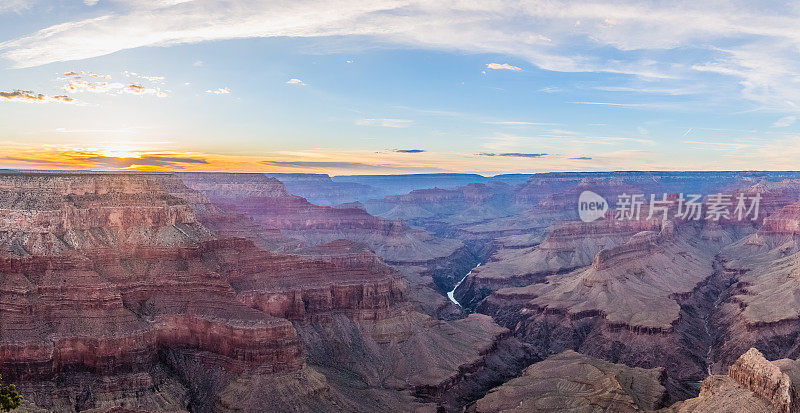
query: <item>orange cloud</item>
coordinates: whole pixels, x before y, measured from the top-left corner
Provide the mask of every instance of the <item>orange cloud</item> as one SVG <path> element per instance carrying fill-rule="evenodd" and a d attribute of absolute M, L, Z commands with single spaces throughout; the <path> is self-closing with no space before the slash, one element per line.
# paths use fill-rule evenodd
<path fill-rule="evenodd" d="M 5 101 L 14 101 L 30 103 L 46 103 L 50 102 L 69 103 L 74 102 L 74 99 L 64 95 L 50 96 L 40 93 L 34 93 L 33 91 L 25 90 L 16 90 L 12 92 L 0 91 L 0 102 Z"/>
<path fill-rule="evenodd" d="M 298 151 L 276 151 L 244 155 L 239 155 L 145 148 L 145 143 L 121 143 L 116 146 L 90 147 L 63 145 L 38 145 L 0 142 L 0 168 L 14 168 L 164 171 L 216 171 L 324 173 L 332 175 L 421 173 L 436 172 L 471 172 L 489 175 L 500 173 L 524 173 L 550 171 L 664 168 L 652 152 L 640 151 L 622 151 L 601 153 L 559 154 L 546 155 L 538 152 L 493 152 L 484 154 L 388 149 L 380 151 L 319 149 Z M 680 165 L 680 169 L 692 169 L 688 160 L 686 165 Z"/>

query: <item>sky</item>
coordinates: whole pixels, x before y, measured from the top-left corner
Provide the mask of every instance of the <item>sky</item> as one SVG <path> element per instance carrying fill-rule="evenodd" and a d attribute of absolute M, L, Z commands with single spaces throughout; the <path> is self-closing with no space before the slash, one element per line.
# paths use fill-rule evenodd
<path fill-rule="evenodd" d="M 0 0 L 0 168 L 164 170 L 213 170 L 328 173 L 332 175 L 461 172 L 485 174 L 609 170 L 797 170 L 800 158 L 800 6 L 797 2 L 749 1 L 561 1 L 297 0 L 293 1 L 219 0 Z"/>

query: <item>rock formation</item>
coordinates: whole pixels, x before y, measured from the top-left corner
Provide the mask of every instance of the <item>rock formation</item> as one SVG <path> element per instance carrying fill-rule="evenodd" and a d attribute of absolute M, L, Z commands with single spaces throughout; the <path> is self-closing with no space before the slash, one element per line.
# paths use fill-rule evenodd
<path fill-rule="evenodd" d="M 796 381 L 797 361 L 785 359 L 769 362 L 756 348 L 751 348 L 731 365 L 727 375 L 713 375 L 703 380 L 700 395 L 696 398 L 677 403 L 664 411 L 687 413 L 722 412 L 761 413 L 773 412 L 788 413 L 800 411 L 800 403 Z"/>
<path fill-rule="evenodd" d="M 231 215 L 170 176 L 158 174 L 63 174 L 0 174 L 0 342 L 0 371 L 23 390 L 30 410 L 42 409 L 64 411 L 125 407 L 148 410 L 226 411 L 231 410 L 315 411 L 369 411 L 372 407 L 355 395 L 362 390 L 375 396 L 374 402 L 389 408 L 417 405 L 422 408 L 464 399 L 492 380 L 514 374 L 526 364 L 527 351 L 487 316 L 474 316 L 448 324 L 413 311 L 405 298 L 406 284 L 395 271 L 362 245 L 341 239 L 311 247 L 297 247 L 292 254 L 260 248 L 249 238 L 262 239 L 263 225 L 239 215 Z M 218 190 L 252 191 L 259 196 L 276 195 L 275 189 L 232 186 Z M 493 365 L 492 356 L 503 353 L 519 367 Z M 222 230 L 213 231 L 198 220 L 198 214 Z M 367 366 L 373 357 L 382 360 L 382 365 Z M 222 234 L 245 234 L 257 232 L 243 239 Z M 331 360 L 352 360 L 349 364 L 336 364 Z M 358 383 L 341 379 L 350 374 Z"/>
<path fill-rule="evenodd" d="M 262 227 L 278 230 L 283 236 L 298 239 L 310 245 L 321 245 L 341 238 L 366 245 L 387 263 L 399 267 L 405 273 L 410 273 L 407 278 L 412 284 L 411 298 L 420 304 L 418 308 L 430 313 L 453 311 L 447 301 L 434 291 L 447 291 L 456 283 L 458 274 L 464 274 L 478 262 L 459 240 L 438 238 L 423 230 L 412 227 L 400 220 L 391 220 L 375 217 L 360 208 L 334 208 L 314 205 L 300 197 L 289 194 L 279 181 L 261 174 L 186 173 L 178 175 L 190 187 L 201 192 L 220 208 L 227 212 L 244 214 Z M 431 300 L 438 301 L 431 305 L 423 304 Z"/>
<path fill-rule="evenodd" d="M 353 199 L 336 206 L 319 206 L 289 192 L 280 181 L 261 174 L 34 173 L 4 172 L 0 182 L 0 372 L 24 392 L 28 411 L 129 410 L 134 411 L 375 411 L 550 410 L 560 407 L 573 411 L 658 409 L 677 401 L 667 411 L 796 411 L 800 324 L 799 182 L 789 173 L 627 173 L 560 173 L 469 182 L 467 176 L 441 177 L 448 187 L 411 185 L 411 192 L 377 200 Z M 584 189 L 613 200 L 621 192 L 667 194 L 673 217 L 679 191 L 760 195 L 762 215 L 746 222 L 650 218 L 644 205 L 641 219 L 578 222 L 575 204 Z M 331 186 L 329 201 L 346 198 L 337 178 L 297 176 L 292 182 Z M 356 185 L 370 185 L 370 178 L 353 178 Z M 451 291 L 457 306 L 445 297 Z"/>
<path fill-rule="evenodd" d="M 659 407 L 665 398 L 665 389 L 660 382 L 662 374 L 661 369 L 649 369 L 633 368 L 620 364 L 615 364 L 596 359 L 569 350 L 548 358 L 527 368 L 520 377 L 513 379 L 494 389 L 467 410 L 475 413 L 506 412 L 629 412 L 652 410 Z"/>
<path fill-rule="evenodd" d="M 197 404 L 174 376 L 165 378 L 163 356 L 176 348 L 195 358 L 191 365 L 213 364 L 229 371 L 248 370 L 269 373 L 298 371 L 304 364 L 299 337 L 289 321 L 264 314 L 241 303 L 227 281 L 228 252 L 241 246 L 232 240 L 220 240 L 196 221 L 192 207 L 167 193 L 152 176 L 120 174 L 7 174 L 0 176 L 2 221 L 0 225 L 2 252 L 0 259 L 0 310 L 4 314 L 0 323 L 0 368 L 5 376 L 19 383 L 29 399 L 41 407 L 62 410 L 65 402 L 80 409 L 114 404 L 114 393 L 128 389 L 128 382 L 141 393 L 130 402 L 147 405 L 171 402 L 170 410 Z M 35 392 L 38 388 L 76 377 L 74 386 L 55 393 Z M 98 379 L 108 384 L 95 387 L 98 393 L 82 394 L 81 384 L 95 383 Z M 178 390 L 166 397 L 159 390 L 161 384 Z M 181 369 L 167 362 L 168 368 Z"/>

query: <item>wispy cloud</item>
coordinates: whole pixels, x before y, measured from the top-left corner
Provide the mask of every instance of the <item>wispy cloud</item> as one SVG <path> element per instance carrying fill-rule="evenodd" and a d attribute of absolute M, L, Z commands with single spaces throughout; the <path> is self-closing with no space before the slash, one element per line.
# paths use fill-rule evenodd
<path fill-rule="evenodd" d="M 129 129 L 76 129 L 60 128 L 56 128 L 55 131 L 59 133 L 72 134 L 112 134 L 110 135 L 128 134 L 133 133 L 133 130 Z"/>
<path fill-rule="evenodd" d="M 13 102 L 36 103 L 49 103 L 53 102 L 58 103 L 72 103 L 76 101 L 74 99 L 64 95 L 51 96 L 44 94 L 26 90 L 15 90 L 10 92 L 0 91 L 0 102 Z"/>
<path fill-rule="evenodd" d="M 539 92 L 548 93 L 554 93 L 563 92 L 563 89 L 559 87 L 555 86 L 547 86 L 549 87 L 545 87 L 538 90 Z"/>
<path fill-rule="evenodd" d="M 127 94 L 143 96 L 144 95 L 151 95 L 159 97 L 167 97 L 169 93 L 156 86 L 145 86 L 139 83 L 125 82 L 116 82 L 111 75 L 88 72 L 76 72 L 73 71 L 64 73 L 64 77 L 59 79 L 67 82 L 61 87 L 65 92 L 74 93 L 90 92 L 100 94 Z M 148 77 L 125 71 L 125 77 L 132 77 L 146 80 L 155 83 L 163 83 L 163 77 Z"/>
<path fill-rule="evenodd" d="M 488 69 L 497 70 L 502 70 L 519 71 L 523 70 L 519 67 L 515 66 L 505 63 L 503 64 L 495 63 L 490 63 L 486 65 L 487 70 Z"/>
<path fill-rule="evenodd" d="M 302 2 L 283 7 L 267 2 L 243 0 L 241 7 L 227 7 L 224 2 L 213 0 L 192 1 L 130 2 L 133 6 L 119 13 L 52 27 L 12 43 L 8 48 L 12 58 L 26 64 L 86 58 L 134 47 L 188 43 L 209 40 L 251 37 L 355 35 L 370 35 L 400 43 L 519 55 L 546 69 L 602 70 L 656 74 L 667 66 L 651 61 L 621 61 L 612 57 L 603 58 L 599 49 L 590 55 L 571 56 L 569 50 L 558 51 L 563 46 L 583 39 L 593 41 L 598 49 L 610 46 L 624 52 L 648 49 L 691 47 L 697 38 L 724 39 L 743 35 L 789 38 L 795 17 L 792 12 L 770 13 L 756 6 L 689 3 L 676 7 L 665 7 L 650 3 L 628 2 L 601 4 L 590 1 L 558 1 L 526 5 L 510 1 L 465 5 L 452 4 L 445 6 L 410 0 L 372 2 L 368 5 L 355 1 L 331 3 L 319 1 Z M 79 38 L 117 27 L 118 32 L 108 31 L 103 41 L 80 46 Z M 27 7 L 31 0 L 6 0 L 2 7 L 10 9 Z M 140 37 L 136 23 L 150 35 Z M 33 46 L 27 54 L 18 49 L 26 45 Z M 640 30 L 642 24 L 649 25 L 647 34 Z M 469 23 L 470 30 L 463 29 Z"/>
<path fill-rule="evenodd" d="M 376 167 L 376 165 L 369 164 L 358 162 L 336 161 L 265 161 L 267 160 L 261 162 L 265 165 L 272 166 L 296 168 L 324 168 L 347 169 L 372 169 Z"/>
<path fill-rule="evenodd" d="M 599 86 L 592 89 L 603 91 L 616 92 L 644 94 L 676 95 L 686 95 L 695 94 L 699 92 L 697 89 L 666 88 L 642 87 L 612 86 Z"/>
<path fill-rule="evenodd" d="M 382 0 L 366 3 L 354 0 L 327 2 L 320 0 L 286 3 L 243 0 L 234 5 L 222 0 L 117 2 L 117 9 L 86 19 L 64 22 L 0 44 L 0 55 L 22 68 L 55 62 L 84 59 L 135 48 L 253 37 L 312 37 L 357 36 L 373 39 L 383 46 L 394 44 L 417 47 L 514 56 L 546 70 L 566 72 L 601 72 L 627 74 L 650 80 L 664 79 L 687 80 L 689 85 L 713 81 L 739 88 L 741 96 L 770 108 L 796 111 L 800 102 L 800 85 L 793 81 L 800 68 L 796 52 L 800 46 L 800 37 L 795 32 L 800 9 L 783 5 L 764 7 L 756 2 L 681 2 L 674 4 L 628 1 L 605 3 L 589 0 L 521 3 L 513 1 L 441 4 L 418 0 Z M 33 0 L 5 0 L 0 7 L 0 11 L 19 11 L 29 7 Z M 641 88 L 638 92 L 675 94 L 676 88 Z M 512 70 L 519 67 L 505 63 L 489 63 L 494 68 Z"/>
<path fill-rule="evenodd" d="M 521 121 L 487 121 L 483 123 L 490 124 L 510 126 L 553 126 L 560 125 L 557 123 L 537 122 Z"/>
<path fill-rule="evenodd" d="M 76 148 L 54 148 L 45 146 L 32 149 L 13 150 L 9 148 L 10 155 L 0 157 L 0 164 L 45 168 L 91 169 L 118 170 L 147 170 L 154 171 L 177 170 L 194 167 L 210 164 L 203 156 L 195 156 L 191 154 L 154 152 L 120 152 L 121 156 L 114 156 L 114 151 L 104 151 L 96 149 Z"/>
<path fill-rule="evenodd" d="M 708 150 L 725 151 L 739 151 L 747 149 L 751 149 L 757 147 L 757 145 L 747 143 L 727 142 L 694 141 L 684 140 L 682 143 L 694 146 L 695 148 Z"/>
<path fill-rule="evenodd" d="M 113 157 L 98 155 L 93 156 L 76 156 L 75 160 L 89 163 L 97 167 L 120 169 L 142 169 L 137 167 L 148 166 L 169 169 L 183 169 L 185 164 L 208 164 L 207 160 L 200 158 L 183 157 L 159 155 L 146 155 L 139 157 Z"/>
<path fill-rule="evenodd" d="M 772 124 L 772 127 L 779 128 L 791 126 L 797 120 L 796 116 L 790 115 L 792 116 L 786 116 L 779 119 Z"/>
<path fill-rule="evenodd" d="M 129 83 L 124 87 L 123 92 L 128 94 L 139 95 L 154 95 L 160 97 L 167 97 L 167 93 L 163 92 L 158 88 L 147 87 L 141 84 Z"/>
<path fill-rule="evenodd" d="M 230 94 L 231 90 L 227 87 L 222 87 L 224 88 L 220 88 L 211 90 L 206 90 L 205 92 L 209 94 L 221 95 L 226 94 Z"/>
<path fill-rule="evenodd" d="M 408 173 L 446 171 L 436 166 L 420 166 L 396 164 L 343 161 L 281 161 L 265 160 L 260 163 L 266 166 L 292 170 L 293 169 L 319 171 L 327 170 L 340 171 L 358 171 L 379 173 L 394 172 L 404 172 Z"/>
<path fill-rule="evenodd" d="M 630 103 L 626 103 L 604 102 L 580 101 L 567 102 L 572 104 L 591 105 L 608 106 L 617 107 L 629 107 L 633 108 L 638 107 L 643 107 L 648 106 L 644 104 Z"/>
<path fill-rule="evenodd" d="M 487 156 L 492 157 L 496 156 L 503 157 L 529 158 L 539 158 L 549 155 L 545 153 L 516 153 L 518 152 L 510 153 L 490 153 L 482 152 L 475 155 L 482 156 Z"/>
<path fill-rule="evenodd" d="M 635 143 L 649 145 L 656 145 L 655 141 L 651 139 L 633 138 L 629 137 L 611 136 L 586 136 L 580 138 L 582 141 L 603 144 L 614 144 Z"/>
<path fill-rule="evenodd" d="M 134 78 L 145 80 L 157 84 L 165 84 L 165 76 L 152 76 L 144 75 L 133 72 L 125 71 L 124 73 L 125 77 Z"/>
<path fill-rule="evenodd" d="M 37 0 L 3 0 L 0 4 L 0 13 L 11 12 L 20 12 L 31 7 Z"/>
<path fill-rule="evenodd" d="M 394 149 L 393 152 L 400 153 L 404 153 L 413 154 L 426 152 L 425 150 L 421 149 Z"/>
<path fill-rule="evenodd" d="M 360 119 L 356 121 L 356 125 L 367 126 L 376 126 L 396 128 L 402 128 L 411 126 L 414 122 L 411 120 L 403 119 L 381 118 L 366 118 L 364 119 Z"/>
<path fill-rule="evenodd" d="M 285 82 L 286 84 L 293 85 L 302 86 L 306 86 L 306 82 L 305 84 L 302 80 L 296 78 L 292 78 Z"/>

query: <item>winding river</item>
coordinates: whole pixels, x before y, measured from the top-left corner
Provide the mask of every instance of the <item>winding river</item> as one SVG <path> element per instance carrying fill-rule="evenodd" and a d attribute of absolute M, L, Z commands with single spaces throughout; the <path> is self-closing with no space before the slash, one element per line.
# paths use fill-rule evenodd
<path fill-rule="evenodd" d="M 461 304 L 455 299 L 454 294 L 455 291 L 458 287 L 472 272 L 472 270 L 481 266 L 481 263 L 478 263 L 476 267 L 475 267 L 471 270 L 463 277 L 458 281 L 451 291 L 447 292 L 447 297 L 455 304 L 459 306 L 461 306 Z"/>

